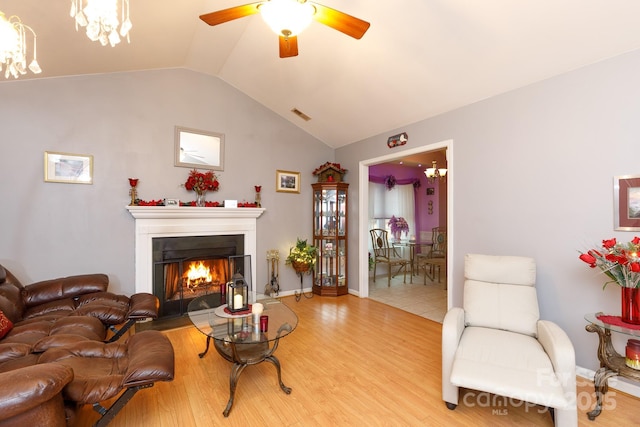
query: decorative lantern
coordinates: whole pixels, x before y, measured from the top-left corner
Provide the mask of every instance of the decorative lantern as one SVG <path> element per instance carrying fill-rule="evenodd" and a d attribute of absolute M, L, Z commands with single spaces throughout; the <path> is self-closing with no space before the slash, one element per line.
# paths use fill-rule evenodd
<path fill-rule="evenodd" d="M 238 272 L 233 275 L 231 281 L 228 283 L 226 295 L 228 303 L 228 310 L 234 313 L 236 312 L 247 311 L 249 308 L 248 285 L 243 275 Z"/>

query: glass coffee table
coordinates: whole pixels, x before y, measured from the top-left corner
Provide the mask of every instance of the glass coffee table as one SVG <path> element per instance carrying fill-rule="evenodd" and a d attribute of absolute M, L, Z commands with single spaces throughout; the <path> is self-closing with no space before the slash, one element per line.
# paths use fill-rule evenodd
<path fill-rule="evenodd" d="M 267 361 L 273 364 L 276 368 L 280 388 L 287 394 L 291 394 L 291 388 L 284 385 L 281 378 L 281 368 L 279 360 L 274 356 L 280 339 L 290 334 L 296 328 L 298 321 L 297 315 L 287 306 L 276 299 L 264 299 L 259 301 L 264 307 L 263 315 L 268 316 L 268 331 L 260 331 L 260 325 L 254 322 L 252 314 L 242 315 L 232 315 L 224 311 L 225 305 L 221 304 L 220 294 L 215 293 L 197 297 L 188 304 L 188 314 L 191 321 L 197 329 L 207 337 L 206 348 L 198 357 L 202 358 L 208 352 L 211 340 L 213 340 L 215 349 L 225 359 L 233 364 L 230 375 L 230 397 L 223 414 L 227 418 L 233 405 L 236 386 L 240 375 L 247 366 Z"/>

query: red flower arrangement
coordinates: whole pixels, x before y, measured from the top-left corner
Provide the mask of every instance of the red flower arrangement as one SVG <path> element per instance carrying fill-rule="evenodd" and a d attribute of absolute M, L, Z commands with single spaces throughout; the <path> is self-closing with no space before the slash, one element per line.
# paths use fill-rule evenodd
<path fill-rule="evenodd" d="M 194 168 L 189 174 L 188 178 L 184 185 L 185 188 L 189 191 L 194 191 L 198 194 L 202 194 L 208 191 L 218 191 L 219 187 L 219 183 L 216 176 L 213 171 L 201 172 Z"/>
<path fill-rule="evenodd" d="M 593 249 L 579 255 L 579 259 L 588 264 L 592 268 L 600 268 L 605 275 L 611 279 L 604 284 L 604 288 L 608 283 L 614 283 L 626 288 L 637 288 L 640 284 L 640 237 L 634 237 L 629 243 L 618 243 L 615 238 L 602 241 L 602 248 L 597 250 Z"/>

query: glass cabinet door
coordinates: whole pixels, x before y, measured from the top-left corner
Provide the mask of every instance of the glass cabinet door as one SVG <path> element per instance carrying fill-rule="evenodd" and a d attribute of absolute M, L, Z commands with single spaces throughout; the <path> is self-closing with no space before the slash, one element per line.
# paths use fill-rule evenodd
<path fill-rule="evenodd" d="M 319 183 L 313 185 L 314 192 L 313 197 L 313 231 L 314 245 L 317 249 L 317 254 L 313 286 L 314 292 L 323 295 L 341 295 L 347 293 L 347 202 L 347 193 L 348 183 L 337 183 L 331 184 Z"/>

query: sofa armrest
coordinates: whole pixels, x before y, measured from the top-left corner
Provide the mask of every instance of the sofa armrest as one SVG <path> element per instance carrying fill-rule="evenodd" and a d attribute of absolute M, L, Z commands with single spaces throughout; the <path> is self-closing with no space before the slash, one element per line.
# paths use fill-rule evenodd
<path fill-rule="evenodd" d="M 108 276 L 104 274 L 87 274 L 85 275 L 78 275 L 38 282 L 25 286 L 22 292 L 24 303 L 27 308 L 49 302 L 67 298 L 73 298 L 82 295 L 95 292 L 106 292 L 109 282 Z"/>
<path fill-rule="evenodd" d="M 576 370 L 575 353 L 573 345 L 566 333 L 556 323 L 546 320 L 537 321 L 538 339 L 551 361 L 555 372 L 565 392 L 566 399 L 575 404 L 576 392 Z"/>
<path fill-rule="evenodd" d="M 5 372 L 0 374 L 0 411 L 0 420 L 8 419 L 43 404 L 54 397 L 73 379 L 73 372 L 71 368 L 56 364 L 41 364 Z"/>
<path fill-rule="evenodd" d="M 450 380 L 454 358 L 459 344 L 460 339 L 465 328 L 465 313 L 463 309 L 459 307 L 453 307 L 447 312 L 443 321 L 442 330 L 442 392 L 444 401 L 452 404 L 457 405 L 459 396 L 458 387 L 451 384 Z"/>
<path fill-rule="evenodd" d="M 127 315 L 127 319 L 144 319 L 148 318 L 157 319 L 159 307 L 159 301 L 157 297 L 148 293 L 139 293 L 131 295 L 130 300 L 129 311 Z"/>

